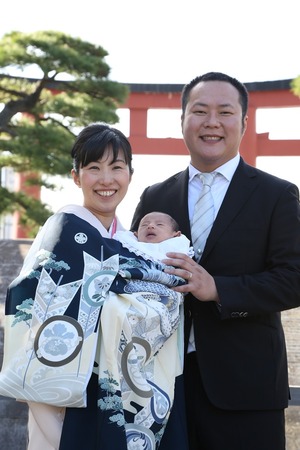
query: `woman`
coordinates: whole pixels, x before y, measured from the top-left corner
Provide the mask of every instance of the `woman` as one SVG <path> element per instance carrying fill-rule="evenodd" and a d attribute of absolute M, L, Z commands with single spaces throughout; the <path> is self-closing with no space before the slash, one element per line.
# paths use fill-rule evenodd
<path fill-rule="evenodd" d="M 116 231 L 124 229 L 115 215 L 117 207 L 126 194 L 133 173 L 131 148 L 127 139 L 120 131 L 105 124 L 98 123 L 87 126 L 78 136 L 71 151 L 73 159 L 72 175 L 75 183 L 83 192 L 83 206 L 68 205 L 48 219 L 36 238 L 25 260 L 20 275 L 10 286 L 7 297 L 5 335 L 6 348 L 0 382 L 0 394 L 28 401 L 29 407 L 29 450 L 90 450 L 169 449 L 181 442 L 180 448 L 185 449 L 185 429 L 179 409 L 169 415 L 173 403 L 175 378 L 182 373 L 181 346 L 178 353 L 178 344 L 180 340 L 182 299 L 171 287 L 185 281 L 163 273 L 160 264 L 148 261 L 124 248 L 119 241 L 111 239 Z M 8 388 L 11 379 L 14 383 Z"/>

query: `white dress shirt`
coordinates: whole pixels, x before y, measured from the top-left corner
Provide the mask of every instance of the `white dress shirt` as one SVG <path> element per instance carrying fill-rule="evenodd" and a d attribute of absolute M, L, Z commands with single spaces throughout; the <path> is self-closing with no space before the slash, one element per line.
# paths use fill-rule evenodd
<path fill-rule="evenodd" d="M 217 174 L 212 185 L 211 190 L 214 202 L 215 219 L 216 218 L 230 183 L 240 161 L 240 154 L 237 154 L 236 156 L 221 166 L 214 170 Z M 197 175 L 200 171 L 190 164 L 189 167 L 189 175 L 188 198 L 189 220 L 191 224 L 195 205 L 201 193 L 203 186 L 200 179 Z M 188 351 L 189 352 L 195 351 L 194 331 L 192 323 L 189 340 Z"/>

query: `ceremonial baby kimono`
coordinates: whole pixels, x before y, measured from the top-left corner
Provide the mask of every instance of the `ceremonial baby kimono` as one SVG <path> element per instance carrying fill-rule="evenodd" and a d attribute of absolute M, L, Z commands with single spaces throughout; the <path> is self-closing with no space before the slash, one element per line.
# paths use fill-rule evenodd
<path fill-rule="evenodd" d="M 25 260 L 20 274 L 8 288 L 5 315 L 4 359 L 0 379 L 0 394 L 29 402 L 29 450 L 134 450 L 158 450 L 173 405 L 175 380 L 182 375 L 183 335 L 183 296 L 170 288 L 183 283 L 183 279 L 164 273 L 162 263 L 139 256 L 110 236 L 123 227 L 115 220 L 108 233 L 94 215 L 82 206 L 69 205 L 50 217 L 37 236 Z"/>

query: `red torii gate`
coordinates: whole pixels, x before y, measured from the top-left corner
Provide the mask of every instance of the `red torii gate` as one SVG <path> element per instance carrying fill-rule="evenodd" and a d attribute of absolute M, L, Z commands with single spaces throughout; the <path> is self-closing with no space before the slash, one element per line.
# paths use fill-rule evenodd
<path fill-rule="evenodd" d="M 147 138 L 147 111 L 152 108 L 167 109 L 181 109 L 180 98 L 183 84 L 127 84 L 130 90 L 129 98 L 121 107 L 130 109 L 130 124 L 129 139 L 135 154 L 187 155 L 187 150 L 182 139 L 170 138 Z M 261 108 L 300 107 L 300 98 L 291 93 L 290 86 L 291 80 L 281 80 L 263 82 L 245 83 L 249 93 L 248 126 L 240 150 L 242 155 L 247 162 L 255 166 L 257 156 L 300 156 L 300 140 L 269 140 L 268 133 L 257 134 L 255 123 L 256 109 Z M 18 214 L 15 215 L 13 236 L 17 238 L 26 237 L 26 231 L 19 223 Z M 37 199 L 41 196 L 38 188 L 35 193 L 31 187 L 29 192 L 24 186 L 24 176 L 19 173 L 19 187 Z"/>
<path fill-rule="evenodd" d="M 180 97 L 183 85 L 177 84 L 128 84 L 130 94 L 126 102 L 122 107 L 130 109 L 130 130 L 129 137 L 134 153 L 139 154 L 185 155 L 187 150 L 182 139 L 170 138 L 147 138 L 147 109 L 181 109 Z M 291 92 L 290 86 L 291 80 L 245 83 L 249 93 L 248 126 L 240 150 L 242 155 L 247 162 L 255 166 L 257 156 L 300 156 L 300 140 L 269 140 L 268 133 L 257 134 L 255 120 L 257 108 L 269 108 L 300 107 L 300 99 Z"/>

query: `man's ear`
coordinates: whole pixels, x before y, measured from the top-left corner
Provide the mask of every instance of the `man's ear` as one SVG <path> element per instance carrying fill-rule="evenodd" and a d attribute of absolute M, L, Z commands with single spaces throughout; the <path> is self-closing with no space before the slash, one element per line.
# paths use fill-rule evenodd
<path fill-rule="evenodd" d="M 242 135 L 244 135 L 246 131 L 248 122 L 248 116 L 246 115 L 243 122 L 242 131 Z"/>

